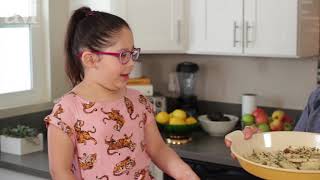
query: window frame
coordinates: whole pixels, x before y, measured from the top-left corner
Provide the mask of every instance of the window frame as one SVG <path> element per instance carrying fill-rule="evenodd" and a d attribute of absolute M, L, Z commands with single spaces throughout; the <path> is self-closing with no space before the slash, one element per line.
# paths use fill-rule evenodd
<path fill-rule="evenodd" d="M 0 118 L 7 115 L 3 113 L 12 114 L 7 110 L 14 109 L 17 115 L 20 112 L 28 113 L 25 110 L 29 108 L 27 111 L 32 111 L 46 109 L 50 108 L 51 104 L 51 88 L 50 75 L 49 71 L 50 67 L 49 38 L 49 24 L 48 20 L 49 12 L 48 4 L 49 4 L 48 0 L 37 0 L 37 23 L 26 21 L 27 22 L 16 23 L 10 24 L 0 23 L 0 27 L 22 27 L 29 26 L 30 49 L 31 73 L 31 89 L 23 91 L 0 94 Z M 20 108 L 19 112 L 15 110 Z M 36 109 L 30 107 L 37 107 Z"/>

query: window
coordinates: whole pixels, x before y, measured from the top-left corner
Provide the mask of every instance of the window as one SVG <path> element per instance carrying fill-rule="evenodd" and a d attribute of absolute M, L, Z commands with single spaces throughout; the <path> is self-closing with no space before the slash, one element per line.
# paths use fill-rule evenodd
<path fill-rule="evenodd" d="M 0 9 L 0 51 L 1 55 L 0 62 L 0 109 L 7 109 L 9 108 L 34 104 L 38 104 L 49 101 L 49 92 L 47 79 L 48 55 L 46 54 L 48 45 L 48 34 L 45 30 L 47 27 L 48 23 L 43 21 L 46 14 L 42 8 L 48 3 L 44 0 L 11 0 L 2 2 Z"/>

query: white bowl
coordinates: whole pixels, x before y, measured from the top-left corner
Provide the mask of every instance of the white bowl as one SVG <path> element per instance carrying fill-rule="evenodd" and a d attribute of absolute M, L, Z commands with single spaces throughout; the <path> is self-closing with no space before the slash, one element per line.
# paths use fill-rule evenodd
<path fill-rule="evenodd" d="M 237 116 L 225 114 L 223 115 L 226 116 L 230 118 L 230 121 L 211 121 L 208 117 L 207 115 L 202 115 L 198 117 L 198 119 L 202 127 L 209 135 L 214 136 L 223 136 L 233 130 L 239 119 Z"/>

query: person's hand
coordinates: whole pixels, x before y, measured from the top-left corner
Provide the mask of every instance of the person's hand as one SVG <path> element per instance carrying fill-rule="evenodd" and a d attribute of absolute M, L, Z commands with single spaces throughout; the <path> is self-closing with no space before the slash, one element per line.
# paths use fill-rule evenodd
<path fill-rule="evenodd" d="M 244 137 L 246 140 L 251 138 L 253 134 L 257 133 L 258 131 L 259 133 L 259 129 L 255 127 L 250 126 L 246 126 L 242 132 L 243 132 L 244 136 Z M 229 149 L 230 147 L 232 143 L 232 142 L 226 139 L 225 140 L 225 144 Z M 236 158 L 232 152 L 231 155 L 235 160 Z"/>

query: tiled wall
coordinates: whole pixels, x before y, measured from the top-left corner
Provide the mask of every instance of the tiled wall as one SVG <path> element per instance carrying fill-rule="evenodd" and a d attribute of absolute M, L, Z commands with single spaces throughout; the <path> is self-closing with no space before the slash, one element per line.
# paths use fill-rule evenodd
<path fill-rule="evenodd" d="M 304 59 L 274 58 L 252 57 L 221 56 L 205 55 L 181 55 L 175 54 L 173 55 L 142 55 L 144 73 L 151 78 L 155 89 L 165 95 L 168 93 L 168 74 L 173 71 L 178 63 L 185 61 L 190 61 L 198 64 L 200 68 L 196 90 L 196 93 L 200 100 L 240 104 L 241 102 L 241 97 L 243 93 L 253 93 L 258 94 L 258 105 L 270 107 L 275 107 L 301 110 L 303 109 L 310 93 L 317 87 L 317 73 L 318 71 L 316 58 Z"/>

